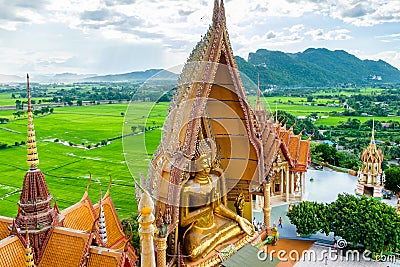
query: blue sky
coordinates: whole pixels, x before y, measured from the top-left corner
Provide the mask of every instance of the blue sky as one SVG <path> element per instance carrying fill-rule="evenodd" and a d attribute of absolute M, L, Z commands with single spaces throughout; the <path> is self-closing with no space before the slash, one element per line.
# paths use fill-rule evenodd
<path fill-rule="evenodd" d="M 46 74 L 67 72 L 89 74 L 121 73 L 152 68 L 170 68 L 184 63 L 192 48 L 206 31 L 212 16 L 213 0 L 85 0 L 37 0 L 33 1 L 19 0 L 10 1 L 0 0 L 0 74 L 13 74 L 22 76 L 27 72 L 35 74 Z M 353 54 L 362 59 L 384 60 L 400 69 L 400 0 L 333 1 L 329 0 L 225 0 L 228 29 L 234 53 L 247 59 L 248 53 L 262 48 L 287 52 L 300 52 L 311 47 L 323 47 L 333 50 L 341 49 Z"/>

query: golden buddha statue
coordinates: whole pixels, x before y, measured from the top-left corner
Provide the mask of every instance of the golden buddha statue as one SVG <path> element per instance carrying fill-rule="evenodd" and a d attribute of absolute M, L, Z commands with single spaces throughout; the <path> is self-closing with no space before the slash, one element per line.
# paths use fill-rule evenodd
<path fill-rule="evenodd" d="M 251 235 L 254 233 L 253 225 L 246 219 L 236 214 L 226 207 L 226 198 L 222 197 L 224 186 L 222 169 L 212 162 L 212 152 L 210 147 L 205 140 L 201 140 L 198 145 L 200 151 L 196 157 L 196 171 L 189 174 L 187 181 L 183 183 L 181 195 L 180 222 L 180 227 L 183 228 L 183 244 L 186 254 L 192 261 L 206 256 L 217 246 L 224 243 L 230 239 L 244 233 Z"/>

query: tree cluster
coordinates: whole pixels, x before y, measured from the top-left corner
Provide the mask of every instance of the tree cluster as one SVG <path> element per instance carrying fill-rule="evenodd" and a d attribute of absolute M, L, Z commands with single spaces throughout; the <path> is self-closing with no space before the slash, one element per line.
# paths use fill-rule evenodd
<path fill-rule="evenodd" d="M 355 247 L 360 244 L 366 249 L 376 252 L 386 251 L 395 252 L 400 252 L 400 217 L 396 212 L 395 208 L 372 198 L 364 196 L 358 197 L 346 193 L 344 194 L 339 194 L 337 201 L 327 204 L 312 202 L 302 202 L 293 206 L 292 210 L 287 213 L 291 223 L 295 225 L 299 234 L 304 235 L 309 235 L 321 232 L 327 235 L 332 232 L 347 241 L 349 245 Z"/>

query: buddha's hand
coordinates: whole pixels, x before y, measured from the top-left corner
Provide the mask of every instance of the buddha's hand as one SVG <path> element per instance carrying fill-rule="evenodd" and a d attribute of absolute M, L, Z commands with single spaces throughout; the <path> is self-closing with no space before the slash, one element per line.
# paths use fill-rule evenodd
<path fill-rule="evenodd" d="M 237 219 L 237 221 L 240 226 L 246 234 L 250 235 L 254 234 L 254 226 L 246 219 L 242 217 L 238 216 Z"/>

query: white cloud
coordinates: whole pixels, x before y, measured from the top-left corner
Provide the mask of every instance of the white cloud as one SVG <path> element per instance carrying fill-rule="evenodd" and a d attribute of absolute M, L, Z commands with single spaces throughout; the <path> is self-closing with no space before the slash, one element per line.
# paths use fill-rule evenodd
<path fill-rule="evenodd" d="M 290 33 L 291 32 L 299 32 L 304 30 L 305 28 L 306 27 L 302 24 L 296 24 L 298 25 L 294 25 L 288 29 Z"/>
<path fill-rule="evenodd" d="M 326 32 L 322 29 L 320 28 L 318 29 L 314 29 L 306 32 L 305 35 L 308 35 L 312 37 L 312 40 L 316 41 L 327 40 L 348 40 L 352 38 L 349 34 L 348 35 L 349 31 L 350 30 L 344 29 L 331 30 Z"/>
<path fill-rule="evenodd" d="M 358 57 L 363 60 L 367 59 L 372 60 L 380 60 L 380 59 L 389 63 L 393 66 L 400 70 L 400 51 L 398 50 L 394 50 L 382 51 L 378 53 L 374 54 L 370 54 L 356 50 L 354 51 L 350 51 L 353 53 Z"/>
<path fill-rule="evenodd" d="M 60 0 L 55 1 L 43 0 L 28 1 L 24 0 L 16 0 L 12 1 L 0 0 L 0 28 L 20 35 L 19 42 L 23 40 L 22 36 L 31 33 L 30 40 L 35 57 L 26 57 L 14 51 L 12 57 L 7 55 L 1 56 L 16 70 L 21 68 L 26 60 L 37 60 L 32 65 L 43 71 L 47 68 L 73 68 L 72 63 L 76 60 L 76 69 L 94 68 L 87 72 L 106 71 L 110 69 L 99 67 L 100 62 L 105 62 L 111 58 L 95 53 L 110 53 L 111 46 L 122 51 L 135 54 L 134 63 L 127 62 L 129 55 L 125 59 L 118 53 L 123 68 L 114 68 L 119 71 L 129 68 L 129 63 L 134 68 L 143 68 L 149 65 L 172 64 L 183 63 L 192 48 L 205 32 L 211 22 L 213 1 L 181 0 Z M 353 28 L 370 28 L 387 22 L 396 23 L 400 22 L 400 0 L 367 0 L 363 1 L 347 0 L 340 1 L 328 0 L 285 0 L 279 1 L 251 0 L 226 0 L 225 4 L 228 26 L 232 44 L 235 48 L 235 53 L 247 58 L 247 54 L 260 48 L 275 49 L 286 51 L 300 50 L 305 48 L 324 44 L 340 44 L 342 49 L 356 38 Z M 393 30 L 377 38 L 369 36 L 379 44 L 398 44 L 400 37 Z M 40 32 L 29 32 L 28 24 L 33 30 L 35 25 L 43 25 Z M 25 49 L 26 45 L 20 44 L 15 41 L 8 44 L 14 44 L 17 50 Z M 4 53 L 10 53 L 6 43 L 0 43 L 0 47 Z M 61 29 L 57 32 L 45 28 L 57 27 Z M 155 49 L 157 56 L 153 58 L 150 49 Z M 140 61 L 141 55 L 147 55 L 148 60 Z M 53 40 L 54 34 L 62 34 L 59 39 Z M 9 66 L 0 67 L 0 73 Z M 395 47 L 384 50 L 396 51 Z M 374 49 L 370 54 L 380 52 Z M 79 66 L 81 61 L 86 67 Z M 49 55 L 43 51 L 50 51 Z M 364 46 L 359 42 L 360 47 Z"/>

